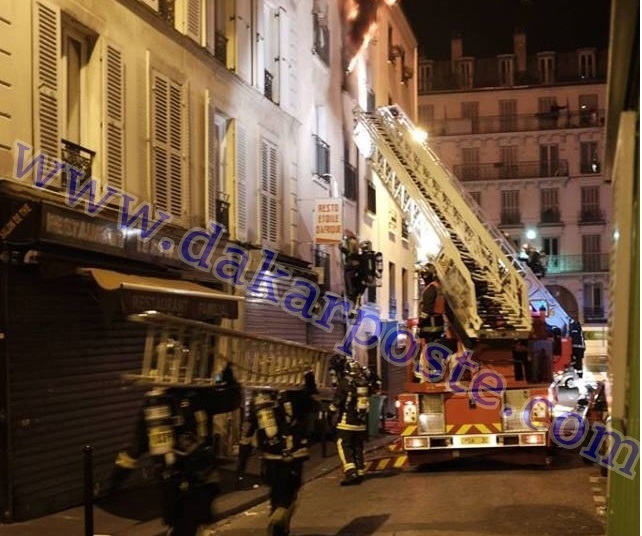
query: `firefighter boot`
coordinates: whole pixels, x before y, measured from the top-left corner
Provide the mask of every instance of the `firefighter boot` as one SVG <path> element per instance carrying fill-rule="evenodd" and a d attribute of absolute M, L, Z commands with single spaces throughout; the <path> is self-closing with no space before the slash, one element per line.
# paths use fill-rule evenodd
<path fill-rule="evenodd" d="M 272 513 L 269 519 L 267 533 L 268 536 L 289 536 L 289 513 L 287 509 L 282 507 L 277 507 Z"/>
<path fill-rule="evenodd" d="M 355 469 L 349 469 L 345 474 L 344 478 L 339 485 L 343 486 L 347 486 L 356 485 L 360 483 L 360 479 Z"/>

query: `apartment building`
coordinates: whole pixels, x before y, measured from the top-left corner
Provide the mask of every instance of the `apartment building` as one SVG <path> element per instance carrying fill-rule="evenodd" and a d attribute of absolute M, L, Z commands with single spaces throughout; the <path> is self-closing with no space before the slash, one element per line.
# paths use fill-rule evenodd
<path fill-rule="evenodd" d="M 3 432 L 0 436 L 0 500 L 4 521 L 29 519 L 82 501 L 79 445 L 93 444 L 96 487 L 106 484 L 115 454 L 129 439 L 143 389 L 121 383 L 121 373 L 138 369 L 145 344 L 145 329 L 126 320 L 127 314 L 151 309 L 329 348 L 344 337 L 342 329 L 326 333 L 273 305 L 265 278 L 274 274 L 264 247 L 274 253 L 274 261 L 293 276 L 341 294 L 344 278 L 338 246 L 317 246 L 313 229 L 314 202 L 331 197 L 343 200 L 343 225 L 384 253 L 384 290 L 367 298 L 387 318 L 407 317 L 412 285 L 412 243 L 404 237 L 401 214 L 390 217 L 392 206 L 352 143 L 352 108 L 398 100 L 411 111 L 415 100 L 414 41 L 398 7 L 388 6 L 366 13 L 385 35 L 346 54 L 343 39 L 350 22 L 341 3 L 319 0 L 14 0 L 0 4 L 0 198 L 2 322 L 5 343 L 0 354 L 6 375 L 0 385 Z M 245 277 L 258 283 L 252 291 L 215 276 L 205 261 L 221 258 L 227 245 L 251 250 Z M 190 230 L 212 231 L 212 220 L 224 226 L 219 241 L 181 249 L 181 242 Z M 149 217 L 148 228 L 162 220 L 162 231 L 145 241 L 142 225 L 122 226 L 137 213 Z M 402 46 L 405 57 L 389 55 L 391 39 Z M 281 296 L 289 283 L 273 284 Z M 86 202 L 93 195 L 97 208 Z M 346 318 L 334 319 L 343 328 Z"/>
<path fill-rule="evenodd" d="M 497 225 L 515 245 L 518 252 L 526 244 L 546 253 L 547 267 L 544 282 L 562 306 L 584 324 L 604 327 L 607 320 L 611 207 L 611 186 L 606 183 L 601 164 L 605 118 L 607 51 L 588 47 L 567 51 L 533 50 L 528 48 L 527 36 L 519 30 L 513 34 L 513 49 L 493 57 L 477 57 L 465 47 L 465 35 L 452 38 L 450 59 L 443 60 L 421 59 L 419 63 L 418 109 L 419 123 L 429 132 L 429 142 L 482 208 L 490 221 Z"/>

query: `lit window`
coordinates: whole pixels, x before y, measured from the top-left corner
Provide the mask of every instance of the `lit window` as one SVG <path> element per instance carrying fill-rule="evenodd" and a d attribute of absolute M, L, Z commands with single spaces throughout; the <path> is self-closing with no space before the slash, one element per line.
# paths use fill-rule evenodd
<path fill-rule="evenodd" d="M 582 49 L 578 51 L 578 61 L 579 77 L 583 79 L 594 79 L 596 76 L 595 53 L 595 49 Z"/>
<path fill-rule="evenodd" d="M 508 56 L 498 56 L 499 64 L 499 81 L 501 86 L 510 86 L 514 85 L 514 58 L 513 54 Z"/>

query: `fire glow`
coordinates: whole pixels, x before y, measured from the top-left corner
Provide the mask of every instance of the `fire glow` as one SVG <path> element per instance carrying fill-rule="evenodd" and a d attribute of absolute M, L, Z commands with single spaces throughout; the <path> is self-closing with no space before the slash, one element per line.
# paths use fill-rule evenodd
<path fill-rule="evenodd" d="M 366 49 L 376 30 L 377 26 L 377 13 L 379 8 L 383 5 L 393 6 L 397 0 L 346 0 L 344 4 L 344 10 L 347 27 L 347 45 L 351 59 L 347 68 L 348 72 L 352 71 L 363 50 Z"/>

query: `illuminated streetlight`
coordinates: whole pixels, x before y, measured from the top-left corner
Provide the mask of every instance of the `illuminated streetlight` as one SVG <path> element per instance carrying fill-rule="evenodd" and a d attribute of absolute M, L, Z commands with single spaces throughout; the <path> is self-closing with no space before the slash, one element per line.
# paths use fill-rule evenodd
<path fill-rule="evenodd" d="M 526 233 L 526 238 L 530 240 L 532 240 L 536 238 L 537 234 L 535 230 L 531 229 L 528 229 Z"/>

